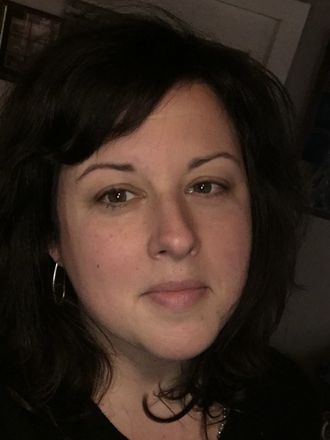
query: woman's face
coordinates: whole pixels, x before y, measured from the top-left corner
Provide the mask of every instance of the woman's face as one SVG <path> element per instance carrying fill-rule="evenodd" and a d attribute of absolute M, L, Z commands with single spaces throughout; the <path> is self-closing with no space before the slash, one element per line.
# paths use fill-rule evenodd
<path fill-rule="evenodd" d="M 251 224 L 249 194 L 240 147 L 229 119 L 213 93 L 206 85 L 195 84 L 174 88 L 166 95 L 157 108 L 138 129 L 128 136 L 107 143 L 80 165 L 63 167 L 60 174 L 58 192 L 59 241 L 50 250 L 52 257 L 64 267 L 85 310 L 109 334 L 114 349 L 121 353 L 137 353 L 168 360 L 188 360 L 202 352 L 211 344 L 234 310 L 246 281 L 251 245 Z"/>

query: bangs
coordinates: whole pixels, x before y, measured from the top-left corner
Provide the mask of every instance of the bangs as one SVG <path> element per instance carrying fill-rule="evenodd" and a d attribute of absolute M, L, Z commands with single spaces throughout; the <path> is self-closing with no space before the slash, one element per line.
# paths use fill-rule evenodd
<path fill-rule="evenodd" d="M 53 132 L 49 137 L 56 144 L 52 150 L 55 154 L 58 161 L 68 165 L 80 162 L 86 159 L 96 151 L 100 146 L 106 142 L 128 134 L 138 128 L 153 110 L 166 92 L 171 86 L 170 82 L 159 87 L 155 87 L 150 83 L 141 84 L 138 80 L 133 79 L 131 84 L 114 84 L 113 80 L 108 80 L 104 75 L 100 81 L 100 75 L 96 75 L 89 81 L 79 81 L 73 86 L 86 91 L 82 94 L 77 93 L 72 86 L 68 84 L 69 92 L 65 97 L 65 102 L 55 118 L 52 128 Z"/>
<path fill-rule="evenodd" d="M 49 54 L 54 58 L 44 63 L 45 67 L 40 70 L 39 84 L 46 83 L 48 88 L 43 91 L 49 97 L 44 100 L 53 106 L 52 110 L 43 115 L 49 118 L 45 122 L 43 131 L 47 137 L 47 153 L 58 162 L 69 165 L 83 161 L 87 158 L 105 142 L 129 134 L 143 123 L 169 89 L 177 83 L 191 81 L 195 76 L 193 72 L 194 61 L 190 51 L 185 49 L 187 42 L 180 38 L 180 34 L 173 34 L 163 22 L 163 28 L 155 27 L 150 22 L 150 29 L 142 33 L 130 26 L 129 34 L 121 27 L 122 38 L 116 34 L 115 48 L 112 43 L 114 30 L 106 28 L 66 38 Z M 51 82 L 49 76 L 53 76 L 52 65 L 57 61 L 56 75 Z M 65 44 L 67 45 L 66 58 L 61 60 L 60 55 Z M 119 39 L 121 50 L 117 47 Z"/>

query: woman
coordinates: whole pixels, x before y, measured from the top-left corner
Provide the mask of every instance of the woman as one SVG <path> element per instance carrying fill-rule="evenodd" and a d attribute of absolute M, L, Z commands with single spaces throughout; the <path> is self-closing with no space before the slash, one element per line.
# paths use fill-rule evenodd
<path fill-rule="evenodd" d="M 2 423 L 3 439 L 184 439 L 285 439 L 318 438 L 314 409 L 306 384 L 292 365 L 267 347 L 268 339 L 280 318 L 289 289 L 293 286 L 293 270 L 300 225 L 299 185 L 290 138 L 290 106 L 287 96 L 276 79 L 246 54 L 196 36 L 175 20 L 129 14 L 115 16 L 99 25 L 90 25 L 63 38 L 45 53 L 27 71 L 4 107 L 1 124 L 0 232 L 1 332 Z"/>

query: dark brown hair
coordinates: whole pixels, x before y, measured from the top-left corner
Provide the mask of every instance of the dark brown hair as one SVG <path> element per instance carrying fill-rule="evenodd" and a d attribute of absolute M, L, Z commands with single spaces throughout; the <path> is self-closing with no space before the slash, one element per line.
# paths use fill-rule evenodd
<path fill-rule="evenodd" d="M 189 369 L 175 389 L 163 391 L 167 398 L 181 398 L 189 394 L 206 414 L 213 403 L 220 398 L 223 404 L 234 407 L 244 400 L 247 380 L 261 369 L 267 343 L 281 316 L 288 293 L 294 284 L 294 266 L 299 235 L 300 211 L 299 181 L 292 141 L 290 102 L 284 89 L 275 77 L 247 54 L 196 35 L 175 19 L 129 14 L 116 14 L 102 23 L 91 23 L 62 38 L 40 56 L 25 73 L 6 102 L 1 115 L 0 138 L 0 317 L 1 379 L 33 408 L 43 407 L 59 396 L 69 408 L 94 394 L 104 373 L 111 372 L 111 362 L 97 343 L 84 318 L 75 292 L 69 285 L 67 299 L 60 307 L 54 302 L 51 286 L 53 263 L 48 254 L 48 244 L 57 237 L 56 204 L 57 179 L 61 166 L 79 163 L 90 156 L 105 140 L 114 139 L 132 132 L 140 126 L 170 88 L 179 83 L 203 82 L 210 87 L 225 107 L 234 125 L 241 144 L 250 189 L 253 227 L 253 243 L 248 279 L 238 307 L 211 346 L 191 362 Z"/>

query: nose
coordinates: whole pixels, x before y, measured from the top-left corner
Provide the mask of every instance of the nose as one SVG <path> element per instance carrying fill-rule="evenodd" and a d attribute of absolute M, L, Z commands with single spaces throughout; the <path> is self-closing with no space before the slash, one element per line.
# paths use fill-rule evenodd
<path fill-rule="evenodd" d="M 166 201 L 159 201 L 154 208 L 152 217 L 148 248 L 149 255 L 153 258 L 159 259 L 166 256 L 176 260 L 179 260 L 189 255 L 194 257 L 198 252 L 200 244 L 192 213 L 182 200 L 168 200 Z"/>

